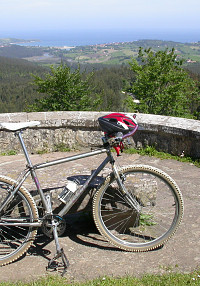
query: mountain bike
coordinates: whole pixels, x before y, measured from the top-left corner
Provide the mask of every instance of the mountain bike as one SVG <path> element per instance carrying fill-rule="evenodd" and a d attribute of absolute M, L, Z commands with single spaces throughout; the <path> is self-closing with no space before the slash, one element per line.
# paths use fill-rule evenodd
<path fill-rule="evenodd" d="M 95 150 L 42 163 L 33 165 L 22 137 L 24 130 L 32 127 L 36 128 L 41 122 L 36 121 L 16 123 L 2 123 L 1 125 L 4 130 L 15 133 L 18 138 L 27 162 L 25 170 L 14 180 L 8 177 L 0 175 L 0 266 L 5 265 L 15 261 L 25 253 L 33 243 L 39 227 L 47 236 L 55 238 L 56 253 L 48 264 L 48 268 L 54 269 L 63 266 L 63 276 L 69 264 L 63 249 L 60 245 L 58 237 L 65 232 L 66 224 L 64 217 L 82 194 L 86 191 L 88 187 L 109 162 L 112 169 L 111 173 L 105 177 L 95 191 L 93 199 L 93 217 L 97 228 L 102 236 L 113 245 L 125 251 L 148 251 L 162 246 L 175 232 L 183 217 L 183 200 L 181 192 L 175 181 L 166 173 L 154 167 L 140 164 L 119 168 L 112 150 L 123 151 L 123 141 L 129 136 L 133 136 L 137 129 L 138 125 L 127 135 L 120 134 L 110 137 L 105 134 L 102 138 L 102 146 Z M 45 194 L 39 182 L 37 170 L 60 164 L 105 153 L 105 158 L 81 186 L 78 181 L 70 181 L 63 188 L 58 197 L 61 205 L 58 214 L 53 211 L 51 193 Z M 40 208 L 29 191 L 23 185 L 25 181 L 31 175 L 40 198 Z"/>

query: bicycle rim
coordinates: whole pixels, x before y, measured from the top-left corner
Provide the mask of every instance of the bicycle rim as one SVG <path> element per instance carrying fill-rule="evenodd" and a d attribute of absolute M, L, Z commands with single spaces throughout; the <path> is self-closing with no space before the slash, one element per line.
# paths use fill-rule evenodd
<path fill-rule="evenodd" d="M 183 216 L 183 201 L 181 193 L 177 185 L 167 174 L 156 168 L 143 165 L 138 165 L 125 168 L 121 170 L 120 175 L 123 181 L 124 186 L 129 194 L 139 205 L 140 211 L 136 211 L 125 199 L 120 190 L 116 181 L 112 175 L 107 178 L 102 186 L 97 192 L 94 199 L 93 212 L 95 222 L 101 234 L 114 245 L 122 249 L 129 251 L 145 251 L 157 248 L 165 243 L 175 232 Z"/>
<path fill-rule="evenodd" d="M 37 230 L 31 227 L 19 226 L 10 226 L 6 225 L 0 226 L 0 265 L 4 265 L 14 261 L 24 254 L 28 249 L 34 240 Z M 18 220 L 20 222 L 32 222 L 38 219 L 37 209 L 33 200 L 29 193 L 23 188 L 21 188 L 14 197 L 12 201 L 3 210 L 0 215 L 0 220 L 4 221 L 15 222 Z M 0 177 L 0 201 L 2 202 L 8 194 L 10 188 L 14 182 L 10 179 L 5 177 Z"/>

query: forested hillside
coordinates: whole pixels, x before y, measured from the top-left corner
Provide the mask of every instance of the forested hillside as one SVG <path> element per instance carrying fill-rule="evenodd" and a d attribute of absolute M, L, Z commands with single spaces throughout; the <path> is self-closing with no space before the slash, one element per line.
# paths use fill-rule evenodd
<path fill-rule="evenodd" d="M 40 56 L 44 54 L 45 50 L 44 48 L 34 47 L 26 47 L 18 45 L 12 45 L 14 44 L 0 47 L 0 56 L 4 57 L 15 58 L 25 58 L 29 57 Z"/>
<path fill-rule="evenodd" d="M 34 83 L 34 75 L 37 75 L 41 77 L 45 77 L 45 74 L 49 72 L 49 68 L 47 64 L 46 66 L 22 59 L 18 58 L 33 53 L 40 54 L 40 49 L 21 47 L 15 47 L 13 44 L 12 49 L 12 53 L 9 52 L 9 47 L 2 49 L 4 50 L 4 57 L 0 57 L 0 113 L 11 112 L 20 112 L 25 110 L 27 106 L 33 104 L 35 100 L 40 98 L 44 95 L 37 93 L 37 87 Z M 135 80 L 135 75 L 128 64 L 122 64 L 108 65 L 108 63 L 104 64 L 96 62 L 92 64 L 88 63 L 81 63 L 80 68 L 81 72 L 86 71 L 86 73 L 93 71 L 93 76 L 91 80 L 92 96 L 99 95 L 101 99 L 100 105 L 98 106 L 98 110 L 113 111 L 129 111 L 126 102 L 126 95 L 122 90 L 127 90 Z M 199 82 L 199 88 L 200 86 L 200 64 L 197 62 L 184 66 L 189 72 L 193 79 Z M 76 69 L 78 65 L 77 62 L 73 61 L 68 62 L 64 56 L 63 58 L 63 63 L 66 63 L 72 70 Z M 143 44 L 149 44 L 145 40 Z M 11 53 L 13 57 L 19 57 L 17 58 L 11 58 Z M 7 54 L 9 58 L 5 56 Z"/>
<path fill-rule="evenodd" d="M 27 103 L 32 103 L 36 97 L 36 93 L 35 88 L 32 84 L 33 78 L 32 74 L 42 75 L 47 69 L 43 67 L 29 62 L 24 60 L 16 59 L 12 59 L 4 57 L 0 57 L 0 113 L 9 112 L 16 112 L 23 111 Z"/>
<path fill-rule="evenodd" d="M 2 57 L 0 57 L 0 113 L 25 111 L 24 110 L 28 104 L 29 105 L 33 103 L 36 98 L 42 97 L 38 93 L 34 84 L 34 78 L 33 74 L 43 77 L 49 70 L 49 68 L 34 64 L 28 61 L 20 59 L 13 59 Z M 95 71 L 90 83 L 94 93 L 99 94 L 102 100 L 98 110 L 109 110 L 111 111 L 123 109 L 124 94 L 122 93 L 122 89 L 128 84 L 133 81 L 134 76 L 127 65 L 119 65 L 114 67 L 106 68 L 101 67 L 101 69 Z M 81 70 L 85 70 L 83 66 Z"/>
<path fill-rule="evenodd" d="M 94 93 L 100 94 L 102 100 L 98 110 L 111 111 L 129 111 L 126 105 L 126 99 L 125 95 L 122 91 L 124 90 L 134 81 L 135 77 L 133 73 L 127 65 L 118 66 L 108 67 L 110 68 L 105 67 L 99 70 L 95 71 L 94 75 L 92 79 L 92 83 L 94 87 Z"/>

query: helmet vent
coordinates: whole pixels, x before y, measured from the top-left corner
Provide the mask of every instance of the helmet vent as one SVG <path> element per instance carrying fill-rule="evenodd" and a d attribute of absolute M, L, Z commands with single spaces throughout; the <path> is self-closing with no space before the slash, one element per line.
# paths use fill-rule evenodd
<path fill-rule="evenodd" d="M 114 122 L 117 123 L 117 119 L 113 118 L 109 119 L 110 122 Z"/>

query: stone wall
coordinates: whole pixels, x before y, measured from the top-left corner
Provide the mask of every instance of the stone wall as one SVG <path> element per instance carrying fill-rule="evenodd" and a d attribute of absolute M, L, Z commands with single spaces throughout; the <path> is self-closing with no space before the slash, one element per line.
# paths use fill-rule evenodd
<path fill-rule="evenodd" d="M 55 149 L 63 144 L 72 149 L 79 149 L 87 147 L 94 147 L 101 144 L 101 138 L 103 134 L 100 130 L 97 119 L 101 116 L 109 112 L 41 112 L 37 113 L 16 113 L 0 114 L 0 122 L 19 122 L 36 120 L 42 123 L 37 127 L 28 129 L 24 132 L 23 137 L 27 146 L 29 151 L 33 153 L 46 150 L 49 151 L 54 151 Z M 167 152 L 176 155 L 180 154 L 184 151 L 186 155 L 196 158 L 200 158 L 200 121 L 195 120 L 163 116 L 144 114 L 137 114 L 137 119 L 140 128 L 133 137 L 132 145 L 138 147 L 149 145 L 154 145 L 158 150 Z M 20 148 L 17 138 L 14 136 L 13 132 L 8 132 L 0 128 L 0 153 L 11 150 L 19 150 Z"/>

